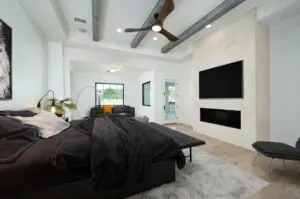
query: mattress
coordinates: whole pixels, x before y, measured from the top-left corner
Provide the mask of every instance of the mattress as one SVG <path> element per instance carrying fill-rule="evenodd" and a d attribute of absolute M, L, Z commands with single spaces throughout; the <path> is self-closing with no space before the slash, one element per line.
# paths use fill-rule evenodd
<path fill-rule="evenodd" d="M 51 159 L 54 155 L 56 151 L 56 147 L 67 134 L 73 132 L 67 130 L 55 136 L 51 137 L 47 139 L 41 139 L 30 148 L 23 153 L 15 163 L 11 164 L 0 164 L 0 199 L 2 194 L 8 195 L 15 194 L 32 191 L 38 189 L 52 186 L 90 177 L 90 171 L 89 167 L 83 168 L 78 168 L 70 170 L 62 170 L 55 167 L 51 164 Z"/>
<path fill-rule="evenodd" d="M 93 189 L 92 184 L 92 179 L 90 178 L 76 181 L 46 188 L 31 192 L 26 193 L 4 199 L 41 199 L 41 195 L 43 199 L 54 199 L 58 198 L 75 199 L 123 199 L 132 195 L 148 190 L 152 188 L 157 187 L 163 184 L 175 181 L 175 160 L 171 159 L 167 160 L 161 161 L 154 163 L 152 163 L 151 168 L 144 182 L 139 183 L 139 184 L 121 189 L 108 191 L 104 191 L 98 192 Z"/>

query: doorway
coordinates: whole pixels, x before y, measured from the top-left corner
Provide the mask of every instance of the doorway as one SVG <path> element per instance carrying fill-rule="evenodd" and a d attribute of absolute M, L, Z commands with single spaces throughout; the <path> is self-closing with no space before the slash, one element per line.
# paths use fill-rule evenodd
<path fill-rule="evenodd" d="M 177 118 L 176 115 L 176 107 L 177 109 L 176 100 L 176 95 L 177 97 L 176 90 L 176 82 L 172 80 L 165 80 L 164 87 L 164 118 L 166 123 L 176 123 Z"/>

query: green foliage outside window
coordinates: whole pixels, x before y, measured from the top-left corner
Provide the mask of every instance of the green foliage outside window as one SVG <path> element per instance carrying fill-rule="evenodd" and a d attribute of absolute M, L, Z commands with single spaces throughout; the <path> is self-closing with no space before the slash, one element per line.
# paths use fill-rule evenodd
<path fill-rule="evenodd" d="M 115 89 L 107 88 L 109 89 L 105 89 L 103 92 L 103 99 L 122 99 L 123 97 L 123 89 Z"/>
<path fill-rule="evenodd" d="M 123 84 L 105 83 L 96 83 L 96 94 L 95 92 L 96 98 L 96 106 L 103 105 L 123 105 L 124 103 L 124 86 Z"/>

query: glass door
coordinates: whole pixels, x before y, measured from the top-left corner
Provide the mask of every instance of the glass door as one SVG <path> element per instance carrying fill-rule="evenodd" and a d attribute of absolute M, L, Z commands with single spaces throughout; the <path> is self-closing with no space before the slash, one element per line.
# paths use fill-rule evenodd
<path fill-rule="evenodd" d="M 168 123 L 172 123 L 176 122 L 177 119 L 176 114 L 176 82 L 171 80 L 165 80 L 164 93 L 164 98 L 165 102 L 164 107 L 164 114 L 165 122 Z"/>

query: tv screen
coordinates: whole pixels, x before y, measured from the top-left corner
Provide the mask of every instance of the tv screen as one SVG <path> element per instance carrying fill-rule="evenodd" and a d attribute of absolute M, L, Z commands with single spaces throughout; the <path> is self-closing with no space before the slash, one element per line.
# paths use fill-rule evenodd
<path fill-rule="evenodd" d="M 199 72 L 199 99 L 224 98 L 243 98 L 243 61 L 239 61 L 232 63 L 228 64 L 214 68 L 202 71 Z"/>

